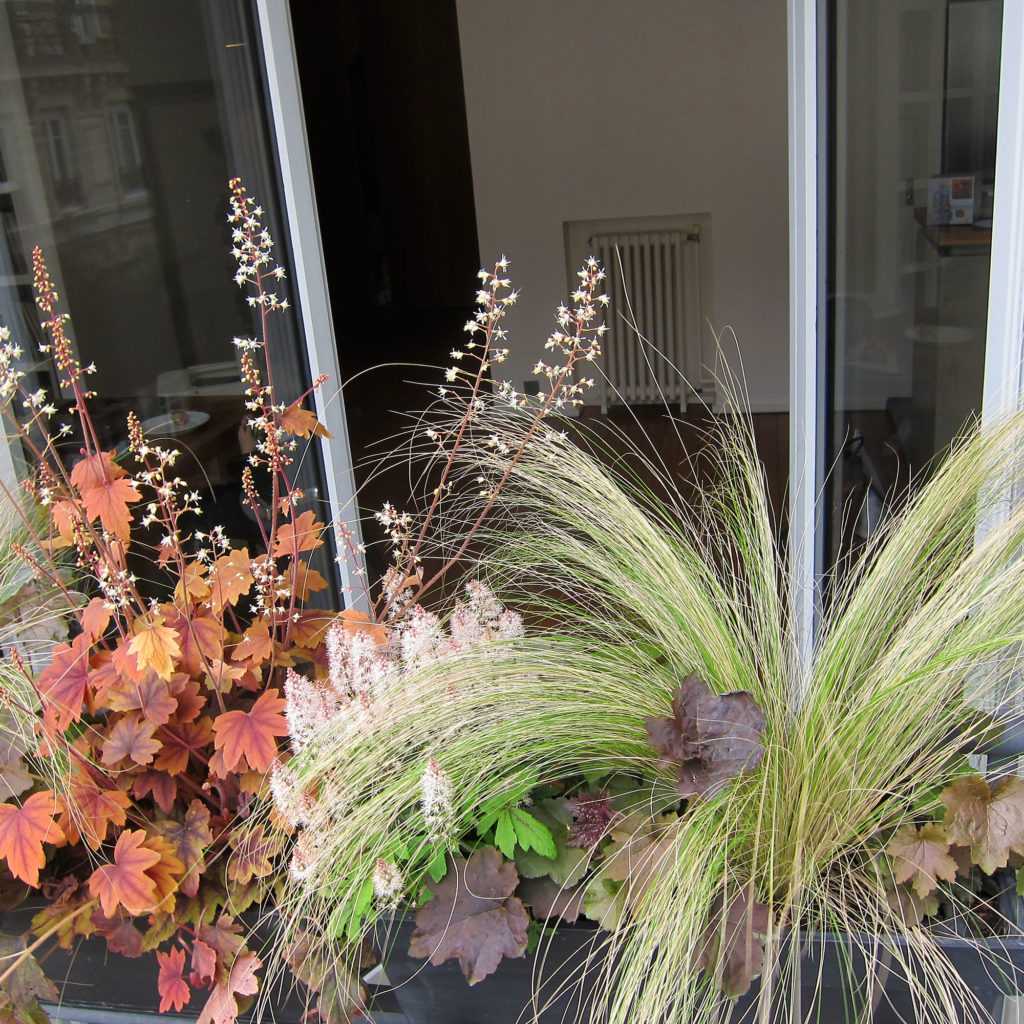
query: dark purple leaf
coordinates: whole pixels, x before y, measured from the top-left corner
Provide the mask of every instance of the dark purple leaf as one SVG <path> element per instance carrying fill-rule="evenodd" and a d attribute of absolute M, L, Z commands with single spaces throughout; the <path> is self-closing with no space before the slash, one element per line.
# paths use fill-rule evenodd
<path fill-rule="evenodd" d="M 410 945 L 410 955 L 427 958 L 436 966 L 456 957 L 471 986 L 494 972 L 503 957 L 520 957 L 526 951 L 529 917 L 521 901 L 512 895 L 520 881 L 514 864 L 504 861 L 497 850 L 487 847 L 475 851 L 467 861 L 460 857 L 450 858 L 447 874 L 440 883 L 428 883 L 435 896 L 416 914 L 416 927 Z"/>
<path fill-rule="evenodd" d="M 523 880 L 519 890 L 519 895 L 524 903 L 530 907 L 536 918 L 549 918 L 558 917 L 568 923 L 574 923 L 582 911 L 584 892 L 583 888 L 562 886 L 547 878 Z"/>
<path fill-rule="evenodd" d="M 764 727 L 764 716 L 749 692 L 741 691 L 720 695 L 713 693 L 701 679 L 692 674 L 683 681 L 672 703 L 672 717 L 647 718 L 646 726 L 650 743 L 661 756 L 662 763 L 677 768 L 679 794 L 685 798 L 711 795 L 732 778 L 757 766 L 765 755 L 761 737 Z"/>

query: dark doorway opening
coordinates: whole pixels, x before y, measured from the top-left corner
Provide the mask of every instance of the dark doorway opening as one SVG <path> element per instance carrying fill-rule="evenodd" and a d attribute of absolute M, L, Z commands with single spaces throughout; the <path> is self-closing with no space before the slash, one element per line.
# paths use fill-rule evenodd
<path fill-rule="evenodd" d="M 373 471 L 382 440 L 409 426 L 408 413 L 425 407 L 430 397 L 423 383 L 437 384 L 473 308 L 475 273 L 480 266 L 455 0 L 435 0 L 430 4 L 346 0 L 330 5 L 292 2 L 291 9 L 324 250 L 343 379 L 368 371 L 344 394 L 361 507 L 372 511 L 388 500 L 403 505 L 409 489 L 408 473 L 399 466 L 377 476 Z M 367 556 L 371 580 L 385 567 L 388 551 L 373 544 Z M 382 538 L 373 522 L 364 524 L 368 543 Z"/>

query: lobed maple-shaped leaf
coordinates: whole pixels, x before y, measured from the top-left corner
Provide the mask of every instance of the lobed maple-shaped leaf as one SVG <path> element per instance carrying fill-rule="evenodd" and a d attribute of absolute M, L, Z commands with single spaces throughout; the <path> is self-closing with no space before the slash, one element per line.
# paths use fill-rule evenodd
<path fill-rule="evenodd" d="M 177 892 L 184 872 L 183 862 L 178 858 L 175 845 L 160 833 L 148 835 L 146 841 L 147 847 L 159 855 L 159 860 L 145 871 L 153 881 L 156 892 L 156 902 L 158 910 L 167 911 L 174 911 L 174 896 Z"/>
<path fill-rule="evenodd" d="M 129 759 L 136 764 L 143 766 L 150 764 L 156 754 L 161 748 L 161 742 L 154 738 L 155 725 L 136 714 L 129 714 L 119 719 L 114 725 L 102 746 L 101 762 L 111 767 L 117 765 L 125 759 Z"/>
<path fill-rule="evenodd" d="M 280 425 L 282 429 L 298 437 L 307 438 L 311 436 L 330 439 L 332 435 L 319 421 L 313 412 L 302 407 L 302 398 L 288 406 L 282 414 L 280 420 Z"/>
<path fill-rule="evenodd" d="M 278 558 L 318 549 L 324 543 L 321 536 L 324 529 L 323 524 L 317 521 L 313 510 L 308 510 L 295 519 L 281 524 L 278 528 L 272 557 Z"/>
<path fill-rule="evenodd" d="M 113 862 L 98 867 L 89 878 L 90 893 L 99 900 L 103 913 L 109 918 L 122 906 L 131 914 L 136 915 L 152 911 L 157 903 L 155 882 L 146 872 L 161 860 L 160 854 L 145 846 L 146 834 L 141 830 L 126 830 L 121 833 L 115 846 Z"/>
<path fill-rule="evenodd" d="M 136 776 L 132 784 L 132 795 L 137 800 L 141 800 L 150 795 L 155 803 L 166 815 L 172 812 L 177 793 L 177 783 L 174 777 L 162 771 L 153 770 L 144 772 Z"/>
<path fill-rule="evenodd" d="M 227 914 L 222 914 L 215 923 L 200 925 L 196 930 L 196 938 L 201 941 L 216 954 L 214 977 L 220 979 L 224 978 L 233 961 L 241 954 L 244 944 L 238 924 Z"/>
<path fill-rule="evenodd" d="M 270 688 L 260 695 L 248 711 L 236 710 L 222 713 L 213 722 L 215 748 L 222 752 L 224 767 L 229 771 L 234 770 L 244 756 L 248 766 L 258 771 L 267 771 L 277 754 L 276 737 L 288 735 L 288 726 L 283 714 L 287 702 L 280 698 L 276 689 Z"/>
<path fill-rule="evenodd" d="M 919 897 L 924 898 L 937 888 L 939 881 L 954 881 L 957 871 L 957 862 L 950 854 L 950 841 L 947 832 L 941 825 L 927 824 L 919 828 L 909 825 L 900 828 L 885 847 L 885 852 L 892 858 L 893 878 L 897 883 L 910 882 Z"/>
<path fill-rule="evenodd" d="M 945 827 L 951 843 L 970 847 L 972 860 L 987 874 L 1007 866 L 1011 852 L 1024 855 L 1024 779 L 1011 775 L 991 787 L 981 776 L 968 776 L 957 780 L 942 792 L 941 799 L 946 806 Z"/>
<path fill-rule="evenodd" d="M 184 978 L 185 952 L 179 948 L 174 948 L 165 953 L 158 952 L 156 956 L 159 967 L 158 982 L 158 991 L 161 998 L 158 1011 L 163 1014 L 170 1010 L 179 1011 L 185 1007 L 191 998 L 191 993 L 188 985 Z"/>
<path fill-rule="evenodd" d="M 525 905 L 529 906 L 536 918 L 559 918 L 567 923 L 575 923 L 583 909 L 584 892 L 583 888 L 560 885 L 549 878 L 539 878 L 522 881 L 517 893 Z"/>
<path fill-rule="evenodd" d="M 177 631 L 164 624 L 163 617 L 155 612 L 135 620 L 134 635 L 129 644 L 129 651 L 136 659 L 141 668 L 153 670 L 161 679 L 169 680 L 173 674 L 175 662 L 181 654 Z"/>
<path fill-rule="evenodd" d="M 311 594 L 324 591 L 328 586 L 327 580 L 316 570 L 310 567 L 306 561 L 297 560 L 294 567 L 294 593 L 296 600 L 302 603 L 306 602 Z"/>
<path fill-rule="evenodd" d="M 470 985 L 476 984 L 495 971 L 503 957 L 521 957 L 526 950 L 529 917 L 521 901 L 512 895 L 518 884 L 518 874 L 513 863 L 504 861 L 496 849 L 485 847 L 475 851 L 467 861 L 460 857 L 451 858 L 447 874 L 440 883 L 427 882 L 435 896 L 415 914 L 416 927 L 410 943 L 410 955 L 427 958 L 436 966 L 454 958 L 458 960 L 461 968 Z"/>
<path fill-rule="evenodd" d="M 42 791 L 32 795 L 20 804 L 0 804 L 0 857 L 6 860 L 12 874 L 33 888 L 38 887 L 40 869 L 45 865 L 44 842 L 53 843 L 63 836 L 55 821 L 58 801 L 50 791 Z"/>
<path fill-rule="evenodd" d="M 55 731 L 62 732 L 73 722 L 80 718 L 88 679 L 88 656 L 92 640 L 87 634 L 82 633 L 69 645 L 60 643 L 54 647 L 50 664 L 41 672 L 36 680 L 36 686 L 48 722 Z"/>
<path fill-rule="evenodd" d="M 111 611 L 106 601 L 100 598 L 92 598 L 80 614 L 80 622 L 84 631 L 94 640 L 98 639 L 105 633 L 111 618 Z"/>
<path fill-rule="evenodd" d="M 232 550 L 215 561 L 208 578 L 211 590 L 210 600 L 213 608 L 219 610 L 228 604 L 235 605 L 240 598 L 249 592 L 254 580 L 251 570 L 251 559 L 247 548 Z"/>
<path fill-rule="evenodd" d="M 185 895 L 194 896 L 198 889 L 199 877 L 205 869 L 204 852 L 213 839 L 210 823 L 210 810 L 198 799 L 193 799 L 184 815 L 183 820 L 169 819 L 154 823 L 153 830 L 170 841 L 184 867 L 185 876 L 181 884 L 181 890 Z"/>
<path fill-rule="evenodd" d="M 261 965 L 259 958 L 250 952 L 238 957 L 231 966 L 227 980 L 217 983 L 202 1010 L 197 1024 L 232 1024 L 236 1021 L 239 1009 L 236 997 L 240 995 L 254 995 L 258 990 L 258 980 L 255 972 Z"/>
<path fill-rule="evenodd" d="M 301 931 L 286 953 L 286 962 L 297 979 L 318 995 L 317 1011 L 324 1024 L 346 1024 L 365 1019 L 367 993 L 361 982 L 361 976 L 369 965 L 376 960 L 372 950 L 368 951 L 365 944 L 356 957 L 343 959 L 325 952 L 312 941 L 308 933 Z"/>
<path fill-rule="evenodd" d="M 661 756 L 661 763 L 677 769 L 679 794 L 685 798 L 712 795 L 732 778 L 757 766 L 765 755 L 761 739 L 765 723 L 763 714 L 750 693 L 741 691 L 717 695 L 695 674 L 683 680 L 672 703 L 672 717 L 650 717 L 645 722 L 650 743 Z"/>
<path fill-rule="evenodd" d="M 211 742 L 213 738 L 212 720 L 208 717 L 203 716 L 194 722 L 182 722 L 174 721 L 161 728 L 159 733 L 162 746 L 154 765 L 157 770 L 174 776 L 186 770 L 190 755 L 200 754 Z"/>
<path fill-rule="evenodd" d="M 716 979 L 722 992 L 732 1000 L 747 992 L 752 982 L 762 972 L 764 957 L 764 939 L 770 926 L 770 915 L 767 906 L 753 899 L 748 887 L 743 887 L 727 897 L 721 893 L 715 898 L 701 942 L 697 963 Z"/>
<path fill-rule="evenodd" d="M 65 815 L 67 819 L 63 827 L 70 843 L 75 844 L 80 836 L 93 851 L 98 849 L 107 836 L 110 826 L 121 827 L 125 825 L 127 812 L 131 802 L 127 794 L 119 789 L 101 787 L 90 777 L 77 774 L 70 788 L 70 799 Z"/>
<path fill-rule="evenodd" d="M 103 703 L 113 711 L 122 712 L 138 711 L 142 718 L 156 726 L 167 723 L 177 707 L 177 701 L 170 693 L 168 683 L 153 673 L 140 682 L 127 679 L 108 687 L 103 696 Z"/>
<path fill-rule="evenodd" d="M 177 709 L 174 717 L 176 723 L 190 723 L 195 721 L 207 703 L 207 698 L 199 693 L 199 683 L 184 677 L 174 677 L 171 682 L 171 691 L 177 702 Z"/>
<path fill-rule="evenodd" d="M 176 585 L 174 593 L 176 601 L 181 605 L 187 605 L 190 601 L 199 602 L 206 600 L 211 594 L 210 586 L 206 579 L 207 566 L 197 561 L 186 563 L 184 571 L 180 576 Z"/>
<path fill-rule="evenodd" d="M 249 829 L 236 829 L 232 834 L 229 841 L 232 851 L 227 864 L 227 877 L 238 885 L 245 886 L 254 878 L 264 878 L 272 872 L 274 859 L 281 851 L 283 844 L 283 837 L 278 833 L 272 832 L 268 835 L 261 824 Z"/>
<path fill-rule="evenodd" d="M 109 451 L 83 458 L 71 471 L 71 482 L 77 487 L 90 522 L 99 518 L 104 529 L 123 541 L 129 541 L 132 517 L 128 507 L 131 502 L 140 500 L 141 495 L 121 467 L 115 463 Z"/>
<path fill-rule="evenodd" d="M 233 661 L 247 661 L 254 664 L 260 664 L 272 655 L 273 649 L 273 644 L 267 620 L 262 618 L 255 621 L 247 628 L 240 641 L 234 648 L 230 656 Z"/>
<path fill-rule="evenodd" d="M 203 987 L 211 985 L 216 974 L 217 956 L 215 949 L 200 938 L 196 938 L 193 943 L 191 958 L 191 966 L 190 979 L 193 987 Z"/>
<path fill-rule="evenodd" d="M 180 648 L 179 664 L 184 672 L 191 676 L 197 676 L 202 672 L 209 661 L 223 658 L 224 629 L 223 624 L 214 616 L 206 614 L 194 614 L 188 617 L 180 611 L 166 606 L 161 606 L 166 609 L 165 624 L 175 630 Z"/>
<path fill-rule="evenodd" d="M 117 955 L 129 958 L 135 958 L 141 956 L 144 950 L 143 934 L 135 927 L 130 918 L 120 913 L 108 918 L 101 910 L 96 910 L 92 916 L 92 922 L 96 932 L 105 938 L 109 951 Z"/>

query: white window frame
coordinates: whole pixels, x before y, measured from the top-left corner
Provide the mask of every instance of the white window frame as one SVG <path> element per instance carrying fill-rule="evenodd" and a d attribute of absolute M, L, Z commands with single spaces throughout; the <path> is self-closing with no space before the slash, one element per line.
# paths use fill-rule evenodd
<path fill-rule="evenodd" d="M 788 0 L 788 63 L 790 239 L 789 250 L 790 288 L 790 555 L 792 569 L 791 598 L 799 654 L 806 664 L 813 652 L 823 558 L 822 486 L 824 475 L 823 345 L 827 336 L 823 319 L 825 221 L 821 215 L 826 155 L 819 145 L 825 137 L 818 100 L 825 55 L 819 19 L 824 8 L 820 0 Z M 1005 0 L 1003 16 L 996 168 L 982 422 L 991 423 L 1021 407 L 1024 348 L 1024 61 L 1024 2 Z"/>
<path fill-rule="evenodd" d="M 315 392 L 316 414 L 333 437 L 321 440 L 328 496 L 334 524 L 346 526 L 357 553 L 362 551 L 362 536 L 337 349 L 305 123 L 291 17 L 287 0 L 256 0 L 275 139 L 291 245 L 292 277 L 297 290 L 311 378 L 326 374 L 327 384 Z M 365 565 L 360 552 L 357 563 L 340 550 L 338 566 L 346 606 L 369 612 L 365 589 Z"/>

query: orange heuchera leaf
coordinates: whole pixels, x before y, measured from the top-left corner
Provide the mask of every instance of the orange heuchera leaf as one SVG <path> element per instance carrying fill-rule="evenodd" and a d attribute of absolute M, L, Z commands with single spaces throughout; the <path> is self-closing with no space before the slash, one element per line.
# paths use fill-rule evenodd
<path fill-rule="evenodd" d="M 187 604 L 190 600 L 198 602 L 206 600 L 210 595 L 211 590 L 206 578 L 206 566 L 199 562 L 191 562 L 185 565 L 185 570 L 175 588 L 175 599 L 182 604 Z"/>
<path fill-rule="evenodd" d="M 50 517 L 59 534 L 61 546 L 65 546 L 74 542 L 74 526 L 80 522 L 80 518 L 75 502 L 68 500 L 54 502 L 50 509 Z"/>
<path fill-rule="evenodd" d="M 191 676 L 198 676 L 210 661 L 221 659 L 223 654 L 224 627 L 219 620 L 209 615 L 194 615 L 190 618 L 178 613 L 167 619 L 167 624 L 176 630 L 181 650 L 180 663 L 183 670 Z"/>
<path fill-rule="evenodd" d="M 213 737 L 211 721 L 206 715 L 193 722 L 172 722 L 162 728 L 160 734 L 162 746 L 154 766 L 159 771 L 175 775 L 184 771 L 187 766 L 190 755 L 198 753 L 208 746 Z"/>
<path fill-rule="evenodd" d="M 141 667 L 151 669 L 164 680 L 169 680 L 174 672 L 174 661 L 182 655 L 176 630 L 164 625 L 162 616 L 154 614 L 137 620 L 134 630 L 135 634 L 129 645 L 129 652 L 134 655 Z"/>
<path fill-rule="evenodd" d="M 57 731 L 63 731 L 72 722 L 78 720 L 81 714 L 88 676 L 88 655 L 92 640 L 83 632 L 73 641 L 72 645 L 58 644 L 54 647 L 51 663 L 38 676 L 36 683 L 48 724 Z"/>
<path fill-rule="evenodd" d="M 190 988 L 184 979 L 185 951 L 179 948 L 175 948 L 166 953 L 157 952 L 156 956 L 159 965 L 158 988 L 161 999 L 158 1009 L 159 1013 L 165 1013 L 169 1010 L 180 1011 L 186 1006 L 191 997 Z"/>
<path fill-rule="evenodd" d="M 159 858 L 155 864 L 146 870 L 147 875 L 153 880 L 156 891 L 156 899 L 159 906 L 168 911 L 173 911 L 175 894 L 185 870 L 183 862 L 176 854 L 176 849 L 172 843 L 160 833 L 147 837 L 147 847 L 157 853 Z"/>
<path fill-rule="evenodd" d="M 91 778 L 80 776 L 72 783 L 65 831 L 73 844 L 76 840 L 70 829 L 75 829 L 93 850 L 98 849 L 107 835 L 110 826 L 123 827 L 126 821 L 126 814 L 131 802 L 127 794 L 121 790 L 100 788 Z"/>
<path fill-rule="evenodd" d="M 102 747 L 102 762 L 110 767 L 116 765 L 125 758 L 130 758 L 135 764 L 148 765 L 153 761 L 154 756 L 161 748 L 161 743 L 154 738 L 155 725 L 136 715 L 127 715 L 119 720 L 114 726 Z"/>
<path fill-rule="evenodd" d="M 255 664 L 263 663 L 271 654 L 273 646 L 270 635 L 268 623 L 265 619 L 259 619 L 251 624 L 246 630 L 241 640 L 235 647 L 231 654 L 232 661 L 248 661 Z"/>
<path fill-rule="evenodd" d="M 243 886 L 248 884 L 252 879 L 265 877 L 272 872 L 274 859 L 281 851 L 285 838 L 279 834 L 266 834 L 262 825 L 258 825 L 249 830 L 236 830 L 229 839 L 232 851 L 227 864 L 227 875 L 229 879 Z"/>
<path fill-rule="evenodd" d="M 129 503 L 140 499 L 141 495 L 126 476 L 126 472 L 113 461 L 111 453 L 105 452 L 82 459 L 72 470 L 71 481 L 78 489 L 90 521 L 99 518 L 105 530 L 124 541 L 129 539 L 132 518 L 128 508 Z"/>
<path fill-rule="evenodd" d="M 226 712 L 217 717 L 213 723 L 215 748 L 222 751 L 225 768 L 229 771 L 233 770 L 244 756 L 250 767 L 258 771 L 267 771 L 277 752 L 275 737 L 288 735 L 288 728 L 283 713 L 287 702 L 279 697 L 277 689 L 272 688 L 262 693 L 248 712 L 239 710 Z"/>
<path fill-rule="evenodd" d="M 262 963 L 255 954 L 250 952 L 235 958 L 226 979 L 215 986 L 200 1015 L 197 1024 L 232 1024 L 236 1021 L 239 1010 L 236 995 L 254 995 L 258 990 L 258 980 L 255 973 Z"/>
<path fill-rule="evenodd" d="M 90 489 L 103 486 L 109 481 L 121 479 L 127 476 L 127 471 L 115 461 L 113 452 L 101 452 L 97 454 L 84 457 L 73 467 L 70 476 L 71 483 L 81 492 Z"/>
<path fill-rule="evenodd" d="M 106 601 L 100 598 L 93 598 L 83 610 L 80 619 L 84 631 L 94 639 L 101 637 L 106 630 L 111 618 L 111 613 Z"/>
<path fill-rule="evenodd" d="M 338 618 L 344 630 L 350 633 L 368 633 L 377 645 L 385 645 L 388 641 L 389 635 L 386 627 L 376 622 L 367 614 L 352 607 L 341 612 Z"/>
<path fill-rule="evenodd" d="M 61 833 L 54 819 L 57 808 L 56 798 L 50 791 L 42 791 L 27 798 L 21 805 L 9 804 L 0 804 L 0 857 L 5 858 L 12 874 L 30 886 L 38 887 L 39 870 L 46 864 L 42 843 L 51 842 Z"/>
<path fill-rule="evenodd" d="M 151 795 L 155 803 L 166 815 L 172 811 L 177 792 L 177 782 L 172 776 L 162 771 L 145 771 L 136 777 L 132 786 L 132 795 L 137 801 Z"/>
<path fill-rule="evenodd" d="M 327 580 L 316 570 L 311 568 L 305 561 L 296 561 L 294 577 L 294 590 L 296 601 L 305 602 L 311 594 L 325 590 L 328 586 Z"/>
<path fill-rule="evenodd" d="M 147 871 L 160 861 L 161 855 L 145 846 L 146 834 L 141 830 L 125 830 L 119 837 L 114 850 L 114 862 L 97 868 L 89 879 L 90 894 L 99 899 L 103 913 L 112 918 L 118 906 L 123 906 L 132 916 L 152 911 L 157 901 L 156 886 Z"/>
<path fill-rule="evenodd" d="M 120 712 L 137 711 L 148 721 L 158 726 L 167 723 L 177 707 L 177 701 L 170 695 L 168 684 L 151 673 L 141 682 L 135 682 L 129 679 L 121 681 L 119 685 L 111 686 L 104 695 L 104 703 L 112 710 Z"/>
<path fill-rule="evenodd" d="M 275 558 L 314 550 L 324 545 L 321 536 L 324 526 L 316 520 L 313 510 L 307 510 L 297 518 L 278 527 L 273 554 Z"/>
<path fill-rule="evenodd" d="M 204 851 L 212 841 L 213 837 L 210 827 L 210 813 L 207 807 L 196 798 L 190 804 L 181 822 L 173 819 L 157 822 L 153 827 L 156 832 L 167 839 L 173 846 L 177 856 L 183 864 L 186 875 L 181 885 L 181 890 L 187 895 L 194 895 L 198 888 L 199 876 L 205 868 Z"/>
<path fill-rule="evenodd" d="M 314 436 L 329 439 L 332 435 L 318 420 L 313 412 L 303 408 L 301 399 L 288 406 L 282 415 L 280 423 L 284 430 L 299 437 L 304 437 Z"/>
<path fill-rule="evenodd" d="M 211 605 L 218 610 L 228 604 L 235 605 L 240 597 L 248 593 L 254 581 L 250 568 L 251 561 L 247 546 L 232 551 L 216 560 L 209 577 L 211 585 Z"/>

